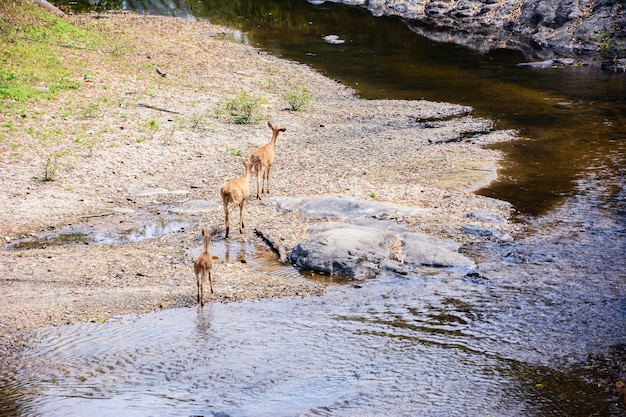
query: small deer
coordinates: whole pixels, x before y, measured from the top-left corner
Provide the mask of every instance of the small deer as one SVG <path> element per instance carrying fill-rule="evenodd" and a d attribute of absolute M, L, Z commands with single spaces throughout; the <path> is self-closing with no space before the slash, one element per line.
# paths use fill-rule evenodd
<path fill-rule="evenodd" d="M 211 271 L 213 264 L 210 252 L 210 243 L 212 238 L 218 233 L 215 229 L 210 233 L 206 233 L 204 229 L 202 229 L 202 233 L 204 245 L 204 249 L 194 262 L 194 273 L 196 277 L 198 294 L 197 295 L 198 302 L 202 306 L 204 305 L 203 294 L 203 285 L 207 278 L 208 278 L 211 293 L 213 293 Z"/>
<path fill-rule="evenodd" d="M 239 206 L 240 210 L 240 223 L 239 227 L 240 233 L 243 233 L 244 224 L 243 217 L 243 213 L 244 205 L 250 193 L 249 181 L 251 174 L 251 169 L 252 163 L 242 157 L 242 162 L 245 168 L 245 174 L 238 178 L 227 181 L 221 188 L 220 191 L 221 196 L 224 207 L 225 217 L 226 238 L 228 237 L 230 225 L 229 213 L 234 207 Z"/>
<path fill-rule="evenodd" d="M 257 199 L 261 200 L 261 194 L 265 191 L 269 194 L 270 192 L 269 183 L 271 168 L 274 162 L 274 150 L 277 138 L 280 132 L 286 131 L 286 129 L 275 125 L 268 121 L 268 125 L 272 130 L 273 132 L 271 140 L 266 144 L 255 149 L 251 155 L 250 159 L 252 166 L 252 173 L 255 173 L 257 178 Z"/>

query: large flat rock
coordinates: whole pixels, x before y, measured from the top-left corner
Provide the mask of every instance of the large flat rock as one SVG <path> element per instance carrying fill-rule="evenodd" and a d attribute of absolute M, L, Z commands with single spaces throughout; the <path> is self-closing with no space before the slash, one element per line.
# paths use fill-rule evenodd
<path fill-rule="evenodd" d="M 327 222 L 317 224 L 309 229 L 307 237 L 294 247 L 289 256 L 292 263 L 301 268 L 329 274 L 341 275 L 353 278 L 361 278 L 374 277 L 384 270 L 404 274 L 418 266 L 475 268 L 474 261 L 458 253 L 459 243 L 423 234 L 401 231 L 400 227 L 389 227 L 389 222 L 370 221 L 365 223 Z"/>

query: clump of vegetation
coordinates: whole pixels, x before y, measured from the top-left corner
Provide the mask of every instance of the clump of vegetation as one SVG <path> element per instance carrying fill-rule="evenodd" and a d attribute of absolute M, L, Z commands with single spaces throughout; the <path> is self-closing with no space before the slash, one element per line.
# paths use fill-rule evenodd
<path fill-rule="evenodd" d="M 234 97 L 235 98 L 228 99 L 218 107 L 218 115 L 225 115 L 229 122 L 236 124 L 249 124 L 257 122 L 263 118 L 262 106 L 266 101 L 260 97 L 251 95 L 246 92 L 242 92 Z"/>
<path fill-rule="evenodd" d="M 43 174 L 42 181 L 53 181 L 57 179 L 59 166 L 58 168 L 57 158 L 53 155 L 49 155 L 44 165 L 44 170 Z"/>
<path fill-rule="evenodd" d="M 283 97 L 289 105 L 291 110 L 296 111 L 305 110 L 310 104 L 311 100 L 311 95 L 308 89 L 304 85 L 300 85 L 295 87 L 284 95 Z"/>
<path fill-rule="evenodd" d="M 604 33 L 599 35 L 599 51 L 602 56 L 609 59 L 616 59 L 621 58 L 626 56 L 626 45 L 622 42 L 617 42 L 612 39 L 613 35 L 608 33 Z"/>
<path fill-rule="evenodd" d="M 59 59 L 58 48 L 92 48 L 101 43 L 100 39 L 39 8 L 32 3 L 25 0 L 17 0 L 5 4 L 0 11 L 0 44 L 3 50 L 3 58 L 0 62 L 0 100 L 29 101 L 53 96 L 61 90 L 76 89 L 80 87 L 80 82 L 73 79 L 72 68 L 84 67 L 78 62 L 81 58 Z"/>
<path fill-rule="evenodd" d="M 226 152 L 231 155 L 234 156 L 242 156 L 242 151 L 231 146 L 229 146 L 226 148 Z"/>

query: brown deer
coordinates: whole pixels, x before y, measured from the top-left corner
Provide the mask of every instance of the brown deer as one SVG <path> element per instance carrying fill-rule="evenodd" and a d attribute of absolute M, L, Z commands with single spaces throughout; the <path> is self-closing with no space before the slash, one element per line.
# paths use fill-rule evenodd
<path fill-rule="evenodd" d="M 261 195 L 265 190 L 269 195 L 270 191 L 269 184 L 271 168 L 274 162 L 274 150 L 277 138 L 280 132 L 285 132 L 286 129 L 273 124 L 268 121 L 268 125 L 272 130 L 273 132 L 271 140 L 266 144 L 255 149 L 251 155 L 250 159 L 252 166 L 252 173 L 256 174 L 257 180 L 257 198 L 261 200 Z"/>
<path fill-rule="evenodd" d="M 221 188 L 220 193 L 224 207 L 225 217 L 225 224 L 226 232 L 225 237 L 228 237 L 230 225 L 229 213 L 234 207 L 239 206 L 240 210 L 240 223 L 239 227 L 240 233 L 243 233 L 244 224 L 243 217 L 243 213 L 244 205 L 250 193 L 249 190 L 249 181 L 251 173 L 251 162 L 242 157 L 242 162 L 245 168 L 245 174 L 238 178 L 227 181 Z"/>
<path fill-rule="evenodd" d="M 210 252 L 210 241 L 218 232 L 215 230 L 208 234 L 202 228 L 202 233 L 204 245 L 204 249 L 194 262 L 194 273 L 196 277 L 198 294 L 197 295 L 198 301 L 202 306 L 204 305 L 203 294 L 203 285 L 207 278 L 208 278 L 211 293 L 213 293 L 211 271 L 213 264 Z"/>

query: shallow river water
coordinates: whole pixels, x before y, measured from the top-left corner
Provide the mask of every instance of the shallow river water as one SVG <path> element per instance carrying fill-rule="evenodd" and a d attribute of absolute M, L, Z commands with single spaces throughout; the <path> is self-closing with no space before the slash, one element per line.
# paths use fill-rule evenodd
<path fill-rule="evenodd" d="M 584 68 L 532 71 L 514 66 L 524 58 L 510 50 L 481 55 L 452 45 L 438 45 L 412 34 L 399 19 L 375 19 L 364 10 L 325 3 L 319 7 L 303 2 L 227 2 L 206 1 L 195 4 L 169 2 L 164 10 L 181 15 L 192 13 L 224 23 L 240 21 L 237 38 L 288 58 L 301 60 L 359 90 L 364 97 L 424 98 L 470 104 L 478 114 L 496 120 L 499 127 L 520 129 L 529 140 L 503 146 L 507 159 L 499 182 L 480 192 L 512 202 L 532 232 L 512 243 L 463 249 L 479 264 L 478 274 L 465 275 L 452 271 L 425 269 L 411 276 L 332 284 L 326 296 L 207 305 L 202 309 L 176 309 L 140 316 L 127 316 L 104 323 L 85 323 L 37 331 L 33 348 L 18 354 L 0 368 L 0 415 L 5 416 L 375 416 L 621 416 L 626 410 L 616 400 L 609 377 L 626 377 L 626 164 L 626 78 Z M 318 40 L 331 30 L 350 41 L 342 50 Z M 294 280 L 307 278 L 279 268 L 270 273 L 291 273 Z M 382 53 L 390 68 L 385 70 L 377 57 Z M 263 28 L 269 19 L 284 22 Z M 419 74 L 424 80 L 407 84 L 397 80 L 417 80 Z"/>

